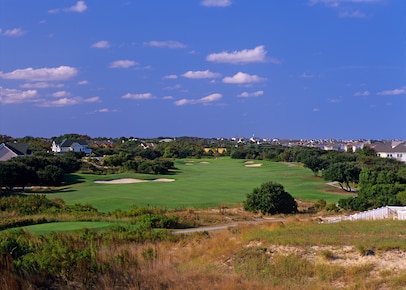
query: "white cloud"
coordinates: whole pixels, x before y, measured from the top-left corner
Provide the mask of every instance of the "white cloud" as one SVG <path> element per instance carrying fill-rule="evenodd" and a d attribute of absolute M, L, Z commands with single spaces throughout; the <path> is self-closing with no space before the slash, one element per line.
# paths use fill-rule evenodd
<path fill-rule="evenodd" d="M 266 80 L 266 78 L 262 78 L 257 75 L 250 75 L 242 72 L 238 72 L 238 73 L 231 77 L 227 77 L 223 78 L 222 83 L 234 84 L 253 83 L 261 82 Z"/>
<path fill-rule="evenodd" d="M 91 45 L 93 46 L 90 47 L 95 48 L 108 48 L 110 47 L 110 43 L 108 41 L 102 40 L 100 41 L 99 41 Z"/>
<path fill-rule="evenodd" d="M 36 89 L 53 88 L 60 88 L 64 87 L 64 84 L 56 84 L 44 82 L 38 82 L 34 83 L 26 83 L 19 86 L 22 88 L 32 88 Z"/>
<path fill-rule="evenodd" d="M 96 97 L 92 97 L 90 98 L 84 99 L 84 102 L 89 103 L 97 103 L 101 102 L 100 97 L 98 96 L 94 96 Z"/>
<path fill-rule="evenodd" d="M 182 77 L 193 79 L 214 78 L 222 77 L 221 76 L 221 74 L 217 73 L 210 72 L 209 70 L 204 70 L 206 71 L 189 71 L 181 75 L 184 76 Z"/>
<path fill-rule="evenodd" d="M 132 94 L 128 93 L 124 95 L 120 98 L 127 99 L 144 100 L 150 99 L 154 99 L 155 97 L 150 93 Z"/>
<path fill-rule="evenodd" d="M 118 60 L 110 63 L 110 68 L 128 68 L 136 65 L 137 63 L 135 61 L 127 60 Z"/>
<path fill-rule="evenodd" d="M 100 109 L 96 112 L 104 113 L 108 113 L 109 111 L 109 109 L 107 108 L 104 108 Z"/>
<path fill-rule="evenodd" d="M 89 98 L 75 97 L 71 98 L 67 97 L 63 97 L 57 100 L 51 101 L 45 101 L 39 104 L 39 106 L 44 107 L 60 107 L 76 105 L 86 103 L 96 103 L 100 102 L 100 98 L 98 96 Z"/>
<path fill-rule="evenodd" d="M 169 86 L 162 89 L 166 90 L 174 90 L 182 88 L 182 85 L 181 84 L 177 84 L 173 86 Z"/>
<path fill-rule="evenodd" d="M 74 5 L 70 7 L 66 8 L 60 8 L 52 9 L 48 10 L 48 13 L 55 14 L 61 12 L 59 11 L 70 12 L 76 12 L 81 13 L 87 10 L 87 6 L 84 1 L 76 1 L 78 2 Z"/>
<path fill-rule="evenodd" d="M 47 101 L 40 104 L 40 106 L 45 107 L 59 107 L 75 105 L 80 103 L 80 98 L 60 98 L 60 99 L 53 101 Z"/>
<path fill-rule="evenodd" d="M 167 100 L 169 100 L 173 99 L 173 96 L 167 95 L 169 96 L 165 96 L 161 99 Z"/>
<path fill-rule="evenodd" d="M 174 102 L 175 105 L 180 106 L 191 104 L 208 104 L 219 100 L 222 98 L 222 94 L 216 93 L 215 93 L 199 99 L 182 99 Z"/>
<path fill-rule="evenodd" d="M 253 92 L 252 93 L 244 92 L 238 95 L 238 97 L 246 98 L 251 97 L 256 97 L 260 96 L 264 94 L 264 91 L 260 90 L 259 91 Z"/>
<path fill-rule="evenodd" d="M 67 97 L 71 95 L 69 92 L 65 91 L 60 91 L 53 93 L 52 96 L 55 97 L 61 98 L 63 97 Z"/>
<path fill-rule="evenodd" d="M 232 4 L 231 0 L 202 0 L 201 3 L 202 6 L 211 7 L 226 7 L 231 5 Z"/>
<path fill-rule="evenodd" d="M 312 78 L 316 77 L 312 74 L 304 72 L 304 74 L 303 72 L 300 76 L 300 78 Z"/>
<path fill-rule="evenodd" d="M 87 85 L 88 83 L 88 81 L 87 80 L 83 80 L 76 83 L 79 85 Z"/>
<path fill-rule="evenodd" d="M 76 12 L 81 13 L 87 10 L 87 6 L 84 1 L 78 1 L 76 4 L 70 7 L 65 9 L 65 11 L 72 12 Z"/>
<path fill-rule="evenodd" d="M 61 66 L 54 68 L 44 68 L 36 69 L 30 68 L 22 69 L 18 69 L 11 72 L 7 73 L 0 72 L 0 77 L 4 79 L 24 80 L 33 82 L 40 81 L 38 82 L 55 81 L 66 80 L 71 78 L 77 75 L 78 71 L 77 69 L 72 67 L 66 66 Z"/>
<path fill-rule="evenodd" d="M 21 30 L 23 29 L 17 28 L 12 28 L 14 29 L 9 29 L 4 31 L 3 35 L 13 37 L 19 37 L 25 34 L 25 31 Z"/>
<path fill-rule="evenodd" d="M 180 42 L 176 41 L 168 40 L 170 41 L 151 41 L 142 43 L 146 46 L 159 47 L 177 48 L 185 48 L 186 46 L 186 45 Z"/>
<path fill-rule="evenodd" d="M 236 51 L 230 52 L 224 51 L 220 53 L 215 53 L 209 54 L 206 58 L 207 61 L 222 63 L 241 64 L 248 63 L 263 62 L 267 61 L 266 56 L 267 52 L 262 44 L 253 49 L 245 49 L 240 51 Z M 274 63 L 279 63 L 278 59 L 270 59 L 268 60 Z"/>
<path fill-rule="evenodd" d="M 391 90 L 385 90 L 377 93 L 377 95 L 399 95 L 406 94 L 406 87 L 402 87 L 402 88 Z"/>
<path fill-rule="evenodd" d="M 15 89 L 9 89 L 1 87 L 0 88 L 0 103 L 7 104 L 23 103 L 30 102 L 36 102 L 38 101 L 37 96 L 37 91 L 35 90 L 26 90 L 26 91 Z"/>
<path fill-rule="evenodd" d="M 366 16 L 366 15 L 358 10 L 352 11 L 351 12 L 346 10 L 344 11 L 340 11 L 338 15 L 342 18 L 365 18 Z"/>
<path fill-rule="evenodd" d="M 370 94 L 370 92 L 368 91 L 364 91 L 362 92 L 358 92 L 354 93 L 354 96 L 369 96 Z"/>
<path fill-rule="evenodd" d="M 171 74 L 172 75 L 167 75 L 162 78 L 164 79 L 176 79 L 179 77 L 177 75 Z"/>

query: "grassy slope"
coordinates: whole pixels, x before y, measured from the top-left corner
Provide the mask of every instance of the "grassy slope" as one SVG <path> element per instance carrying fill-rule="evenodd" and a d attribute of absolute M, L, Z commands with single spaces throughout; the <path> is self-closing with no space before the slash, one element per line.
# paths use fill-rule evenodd
<path fill-rule="evenodd" d="M 190 207 L 204 208 L 227 204 L 241 203 L 247 194 L 264 182 L 271 181 L 281 183 L 290 194 L 299 199 L 315 201 L 322 198 L 329 202 L 336 202 L 341 195 L 326 193 L 330 188 L 322 179 L 314 178 L 310 170 L 296 166 L 290 166 L 286 164 L 264 161 L 255 161 L 255 163 L 263 163 L 261 167 L 245 168 L 244 161 L 226 158 L 198 160 L 176 160 L 175 165 L 178 169 L 176 174 L 172 175 L 159 176 L 135 174 L 120 174 L 103 176 L 97 175 L 79 175 L 81 182 L 66 187 L 59 192 L 52 194 L 53 197 L 63 198 L 68 204 L 79 203 L 89 203 L 101 211 L 106 212 L 112 211 L 118 208 L 126 209 L 133 205 L 143 206 L 147 205 L 160 206 L 169 208 Z M 94 180 L 108 180 L 128 177 L 146 179 L 163 178 L 173 178 L 176 182 L 168 182 L 121 184 L 94 184 Z"/>

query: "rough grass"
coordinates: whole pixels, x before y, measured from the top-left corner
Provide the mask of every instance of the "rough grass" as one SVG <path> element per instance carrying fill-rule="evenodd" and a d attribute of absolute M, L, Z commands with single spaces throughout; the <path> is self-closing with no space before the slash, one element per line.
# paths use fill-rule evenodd
<path fill-rule="evenodd" d="M 79 203 L 89 203 L 102 212 L 108 212 L 119 208 L 126 209 L 135 204 L 139 206 L 151 205 L 169 208 L 203 208 L 216 207 L 220 205 L 232 205 L 239 204 L 245 200 L 247 194 L 264 182 L 271 181 L 281 183 L 290 194 L 299 199 L 313 201 L 324 199 L 328 202 L 336 202 L 342 195 L 329 192 L 332 188 L 325 184 L 324 180 L 314 177 L 310 170 L 299 166 L 290 166 L 286 164 L 267 161 L 254 161 L 263 165 L 259 167 L 246 167 L 243 160 L 226 158 L 213 159 L 175 160 L 176 171 L 169 175 L 118 174 L 112 175 L 90 175 L 82 174 L 69 177 L 74 181 L 78 181 L 61 188 L 51 196 L 63 198 L 68 204 Z M 122 178 L 137 178 L 144 179 L 167 178 L 175 179 L 175 182 L 138 183 L 128 184 L 95 184 L 93 180 L 108 180 Z"/>

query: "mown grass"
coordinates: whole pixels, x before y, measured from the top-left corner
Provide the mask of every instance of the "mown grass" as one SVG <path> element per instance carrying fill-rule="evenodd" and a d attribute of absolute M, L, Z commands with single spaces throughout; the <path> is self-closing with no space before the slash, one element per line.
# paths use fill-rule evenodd
<path fill-rule="evenodd" d="M 88 221 L 84 222 L 78 221 L 73 222 L 63 222 L 49 223 L 27 226 L 21 227 L 21 229 L 26 230 L 35 235 L 43 235 L 48 234 L 52 232 L 72 232 L 81 230 L 85 228 L 95 230 L 104 230 L 118 225 L 118 222 L 102 222 Z"/>
<path fill-rule="evenodd" d="M 110 212 L 116 209 L 126 209 L 135 204 L 139 206 L 153 205 L 171 209 L 178 208 L 203 208 L 216 207 L 220 205 L 236 205 L 244 201 L 247 194 L 264 182 L 273 181 L 282 184 L 288 192 L 298 199 L 314 201 L 324 199 L 328 202 L 336 202 L 342 195 L 330 193 L 331 187 L 325 184 L 324 180 L 314 177 L 309 169 L 298 166 L 290 166 L 286 164 L 267 161 L 254 161 L 263 165 L 259 167 L 246 167 L 243 160 L 226 158 L 213 159 L 175 160 L 176 171 L 169 175 L 151 175 L 126 173 L 110 175 L 94 175 L 80 174 L 73 177 L 81 182 L 67 185 L 51 196 L 63 198 L 68 204 L 79 203 L 89 203 L 102 212 Z M 175 179 L 175 182 L 163 182 L 120 184 L 95 184 L 94 180 L 110 180 L 122 178 L 135 178 L 144 179 L 167 178 Z"/>

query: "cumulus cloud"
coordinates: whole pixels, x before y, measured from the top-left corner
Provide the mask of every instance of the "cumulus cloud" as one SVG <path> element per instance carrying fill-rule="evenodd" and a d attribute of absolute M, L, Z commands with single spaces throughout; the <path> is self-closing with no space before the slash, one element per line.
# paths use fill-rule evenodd
<path fill-rule="evenodd" d="M 83 80 L 76 83 L 79 85 L 87 85 L 88 83 L 88 81 L 87 80 Z"/>
<path fill-rule="evenodd" d="M 64 87 L 64 84 L 57 84 L 45 82 L 37 82 L 33 83 L 26 83 L 19 86 L 22 88 L 28 88 L 37 89 L 54 88 L 60 88 Z"/>
<path fill-rule="evenodd" d="M 48 12 L 52 14 L 59 13 L 60 11 L 69 12 L 74 12 L 81 13 L 87 10 L 87 6 L 84 1 L 76 1 L 78 2 L 74 5 L 70 7 L 64 8 L 58 8 L 49 10 Z"/>
<path fill-rule="evenodd" d="M 127 99 L 144 100 L 152 99 L 156 98 L 150 93 L 148 93 L 134 94 L 128 93 L 124 95 L 120 98 Z"/>
<path fill-rule="evenodd" d="M 100 41 L 99 41 L 91 45 L 93 46 L 90 47 L 95 48 L 108 48 L 110 47 L 110 43 L 108 41 L 102 40 Z"/>
<path fill-rule="evenodd" d="M 84 98 L 80 97 L 71 97 L 73 98 L 66 97 L 62 97 L 64 98 L 60 98 L 57 100 L 49 101 L 49 100 L 41 102 L 38 106 L 45 107 L 62 107 L 76 105 L 86 103 L 95 103 L 100 102 L 100 101 L 99 97 Z"/>
<path fill-rule="evenodd" d="M 370 92 L 368 91 L 364 91 L 362 92 L 358 92 L 354 93 L 354 96 L 369 96 L 370 94 Z"/>
<path fill-rule="evenodd" d="M 383 95 L 381 96 L 392 95 L 399 95 L 406 94 L 406 87 L 401 87 L 403 88 L 400 88 L 392 90 L 385 90 L 377 93 L 377 95 Z"/>
<path fill-rule="evenodd" d="M 232 4 L 231 0 L 202 0 L 201 3 L 202 6 L 211 7 L 226 7 L 231 5 Z"/>
<path fill-rule="evenodd" d="M 222 82 L 224 83 L 231 84 L 235 84 L 254 83 L 261 82 L 266 80 L 266 78 L 259 77 L 258 75 L 250 75 L 242 72 L 238 72 L 238 73 L 231 77 L 227 77 L 223 78 Z"/>
<path fill-rule="evenodd" d="M 17 28 L 12 28 L 14 29 L 9 29 L 4 31 L 2 34 L 6 36 L 13 37 L 19 37 L 25 34 L 25 31 L 21 30 L 23 29 Z"/>
<path fill-rule="evenodd" d="M 264 91 L 260 90 L 255 92 L 250 93 L 248 92 L 244 92 L 238 95 L 238 97 L 245 98 L 253 97 L 257 97 L 263 95 L 264 93 Z"/>
<path fill-rule="evenodd" d="M 61 66 L 54 68 L 44 68 L 36 69 L 30 68 L 22 69 L 18 69 L 11 72 L 7 73 L 0 72 L 0 78 L 7 79 L 19 80 L 23 80 L 33 82 L 38 82 L 57 81 L 66 80 L 71 78 L 77 75 L 78 71 L 77 69 L 72 67 L 66 66 Z"/>
<path fill-rule="evenodd" d="M 36 90 L 25 90 L 11 89 L 0 87 L 0 103 L 7 104 L 12 104 L 30 102 L 37 102 L 38 100 L 38 95 Z"/>
<path fill-rule="evenodd" d="M 189 71 L 181 75 L 184 76 L 182 77 L 193 79 L 214 78 L 222 77 L 221 76 L 221 74 L 217 73 L 210 72 L 209 70 L 204 70 L 206 71 Z"/>
<path fill-rule="evenodd" d="M 59 91 L 55 92 L 51 95 L 54 97 L 62 98 L 63 97 L 67 97 L 71 95 L 69 92 L 65 91 Z"/>
<path fill-rule="evenodd" d="M 168 40 L 170 41 L 155 41 L 156 40 L 152 41 L 142 43 L 146 46 L 157 47 L 180 48 L 185 48 L 186 46 L 186 45 L 180 42 L 176 41 Z"/>
<path fill-rule="evenodd" d="M 110 68 L 128 68 L 136 65 L 137 63 L 135 61 L 127 60 L 118 60 L 110 63 Z"/>
<path fill-rule="evenodd" d="M 98 96 L 93 97 L 84 99 L 84 102 L 89 103 L 97 103 L 101 102 L 100 97 Z"/>
<path fill-rule="evenodd" d="M 75 105 L 80 103 L 80 99 L 78 98 L 60 98 L 60 99 L 53 101 L 47 101 L 40 104 L 40 106 L 45 107 L 59 107 Z"/>
<path fill-rule="evenodd" d="M 177 75 L 171 74 L 172 75 L 167 75 L 162 78 L 166 79 L 176 79 L 179 77 Z"/>
<path fill-rule="evenodd" d="M 181 99 L 177 101 L 174 102 L 175 105 L 180 106 L 192 104 L 208 104 L 219 100 L 222 98 L 222 94 L 216 93 L 215 93 L 199 99 Z"/>
<path fill-rule="evenodd" d="M 266 56 L 267 52 L 264 46 L 260 45 L 252 49 L 245 49 L 240 51 L 236 51 L 230 52 L 224 51 L 219 53 L 215 53 L 209 54 L 206 58 L 207 61 L 219 63 L 243 64 L 246 63 L 265 62 L 267 61 Z M 279 63 L 279 61 L 275 59 L 270 59 L 268 60 L 274 63 Z"/>
<path fill-rule="evenodd" d="M 104 113 L 108 113 L 109 111 L 109 109 L 107 108 L 104 108 L 97 110 L 97 112 Z"/>

